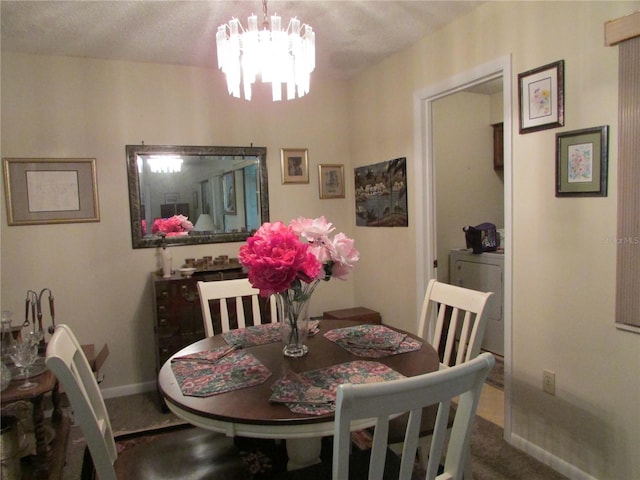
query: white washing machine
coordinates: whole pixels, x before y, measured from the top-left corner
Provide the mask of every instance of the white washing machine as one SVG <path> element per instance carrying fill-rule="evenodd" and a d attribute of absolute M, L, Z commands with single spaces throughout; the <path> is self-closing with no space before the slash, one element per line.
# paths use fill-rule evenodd
<path fill-rule="evenodd" d="M 465 249 L 455 249 L 450 252 L 449 266 L 450 270 L 450 280 L 452 284 L 475 290 L 494 293 L 486 306 L 487 324 L 482 349 L 504 356 L 503 288 L 504 268 L 504 255 L 500 253 L 486 253 L 476 254 L 470 253 Z"/>

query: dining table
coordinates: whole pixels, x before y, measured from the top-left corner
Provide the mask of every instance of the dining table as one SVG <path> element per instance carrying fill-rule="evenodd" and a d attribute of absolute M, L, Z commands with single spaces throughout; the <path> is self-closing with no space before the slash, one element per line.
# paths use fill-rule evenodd
<path fill-rule="evenodd" d="M 315 334 L 307 338 L 308 354 L 298 358 L 283 356 L 281 340 L 274 336 L 269 343 L 253 344 L 249 342 L 239 346 L 223 334 L 202 339 L 177 352 L 162 365 L 158 377 L 158 388 L 170 411 L 192 425 L 232 436 L 285 440 L 288 457 L 287 469 L 292 470 L 320 462 L 321 438 L 334 434 L 334 413 L 331 407 L 331 400 L 335 401 L 336 383 L 360 383 L 420 375 L 438 370 L 439 364 L 438 353 L 430 344 L 419 337 L 388 325 L 369 326 L 359 320 L 319 320 Z M 202 380 L 188 379 L 190 369 L 196 370 L 209 360 L 228 363 L 230 369 L 245 365 L 246 369 L 203 387 Z M 371 328 L 374 333 L 380 331 L 385 338 L 397 336 L 406 348 L 369 350 L 370 345 L 351 345 L 351 340 L 362 340 L 346 334 Z M 316 405 L 306 405 L 304 397 L 296 404 L 295 391 L 280 387 L 297 379 L 318 398 L 334 395 L 315 410 Z M 227 391 L 221 385 L 234 376 L 248 385 Z M 352 423 L 352 432 L 375 425 L 375 418 Z M 267 326 L 248 327 L 248 329 L 278 329 L 278 323 Z M 238 329 L 231 333 L 236 336 L 243 333 Z M 330 378 L 321 378 L 325 371 Z M 220 358 L 211 357 L 212 352 Z"/>

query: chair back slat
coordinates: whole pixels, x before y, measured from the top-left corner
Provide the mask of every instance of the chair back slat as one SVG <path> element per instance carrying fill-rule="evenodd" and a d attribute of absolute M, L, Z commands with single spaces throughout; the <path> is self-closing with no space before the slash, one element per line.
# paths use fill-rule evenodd
<path fill-rule="evenodd" d="M 243 328 L 248 326 L 277 321 L 276 302 L 273 296 L 266 300 L 269 304 L 269 308 L 262 308 L 258 290 L 251 285 L 247 278 L 239 279 L 206 282 L 202 281 L 197 282 L 198 289 L 201 305 L 205 334 L 208 337 L 228 331 L 234 328 Z M 216 331 L 213 319 L 212 308 L 217 308 L 216 315 L 220 317 L 220 331 Z M 252 324 L 248 322 L 250 316 Z"/>
<path fill-rule="evenodd" d="M 410 480 L 413 471 L 418 441 L 420 418 L 425 407 L 437 404 L 438 410 L 427 470 L 426 480 L 461 479 L 464 467 L 465 454 L 470 438 L 470 433 L 484 380 L 495 363 L 494 357 L 489 353 L 483 353 L 474 359 L 458 365 L 432 373 L 385 382 L 365 384 L 343 384 L 338 386 L 336 405 L 332 479 L 337 480 L 349 479 L 349 469 L 350 427 L 353 420 L 375 418 L 376 422 L 369 468 L 369 480 L 381 479 L 384 467 L 389 418 L 408 411 L 410 415 L 405 436 L 399 475 L 399 480 Z M 451 401 L 458 396 L 458 404 L 451 434 L 447 440 L 447 424 Z M 438 465 L 445 454 L 444 472 L 438 476 Z"/>
<path fill-rule="evenodd" d="M 479 354 L 484 335 L 487 319 L 485 313 L 487 302 L 494 292 L 481 292 L 432 280 L 427 285 L 422 308 L 418 332 L 420 336 L 430 342 L 441 354 L 441 367 L 443 368 L 471 360 Z"/>
<path fill-rule="evenodd" d="M 80 425 L 100 480 L 116 480 L 115 471 L 113 465 L 117 457 L 117 453 L 111 425 L 107 410 L 96 379 L 87 359 L 76 337 L 67 325 L 58 324 L 48 344 L 46 354 L 46 365 L 57 378 L 65 391 L 74 414 L 76 423 Z"/>

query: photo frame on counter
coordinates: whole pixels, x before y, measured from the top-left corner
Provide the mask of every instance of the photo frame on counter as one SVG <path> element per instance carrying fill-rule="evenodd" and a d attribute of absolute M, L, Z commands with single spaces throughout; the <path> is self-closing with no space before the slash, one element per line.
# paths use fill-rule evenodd
<path fill-rule="evenodd" d="M 319 193 L 320 199 L 341 198 L 345 198 L 344 166 L 340 164 L 321 164 L 319 167 Z"/>
<path fill-rule="evenodd" d="M 8 226 L 89 222 L 96 222 L 100 220 L 98 202 L 96 164 L 95 158 L 3 158 L 3 167 Z"/>
<path fill-rule="evenodd" d="M 608 125 L 560 133 L 556 134 L 556 197 L 577 196 L 607 196 L 608 178 Z"/>
<path fill-rule="evenodd" d="M 281 151 L 281 162 L 282 184 L 309 183 L 308 149 L 294 148 L 289 149 L 283 148 Z"/>
<path fill-rule="evenodd" d="M 564 59 L 518 74 L 518 90 L 520 121 L 520 134 L 524 134 L 547 129 L 559 127 L 564 125 Z"/>

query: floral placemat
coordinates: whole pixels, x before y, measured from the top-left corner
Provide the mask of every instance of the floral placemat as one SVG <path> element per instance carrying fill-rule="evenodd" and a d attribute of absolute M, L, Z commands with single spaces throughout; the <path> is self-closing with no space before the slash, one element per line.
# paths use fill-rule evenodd
<path fill-rule="evenodd" d="M 247 347 L 261 345 L 271 343 L 280 342 L 282 338 L 281 326 L 278 321 L 277 323 L 270 323 L 230 330 L 222 334 L 223 339 L 229 344 L 241 347 Z M 309 321 L 309 334 L 310 336 L 318 332 L 319 321 L 315 321 Z"/>
<path fill-rule="evenodd" d="M 418 350 L 422 347 L 422 342 L 412 338 L 405 334 L 398 332 L 383 325 L 370 325 L 368 324 L 331 330 L 324 334 L 325 338 L 334 342 L 354 355 L 362 357 L 377 358 Z"/>
<path fill-rule="evenodd" d="M 172 359 L 171 367 L 183 394 L 187 396 L 206 397 L 260 384 L 267 380 L 272 374 L 254 355 L 234 347 L 223 347 Z"/>
<path fill-rule="evenodd" d="M 229 344 L 243 347 L 247 347 L 266 344 L 281 341 L 281 327 L 279 323 L 269 323 L 243 328 L 233 329 L 223 333 L 222 334 L 223 339 Z"/>
<path fill-rule="evenodd" d="M 356 384 L 380 382 L 404 378 L 402 374 L 381 363 L 373 361 L 353 361 L 325 368 L 302 373 L 289 372 L 283 377 L 274 383 L 270 401 L 284 403 L 292 412 L 314 415 L 325 415 L 334 411 L 336 395 L 338 385 L 347 383 Z"/>

